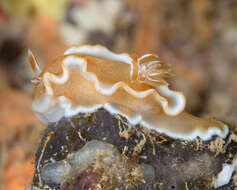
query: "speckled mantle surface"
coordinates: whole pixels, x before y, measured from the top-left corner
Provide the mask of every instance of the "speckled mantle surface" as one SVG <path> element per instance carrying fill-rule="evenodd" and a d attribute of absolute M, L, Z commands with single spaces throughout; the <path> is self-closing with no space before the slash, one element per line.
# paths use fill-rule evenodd
<path fill-rule="evenodd" d="M 44 133 L 38 150 L 36 156 L 35 172 L 31 189 L 67 190 L 86 189 L 116 189 L 145 190 L 214 190 L 213 183 L 213 179 L 222 169 L 222 164 L 232 162 L 237 152 L 237 132 L 232 129 L 226 139 L 215 137 L 210 141 L 203 142 L 198 138 L 191 142 L 172 139 L 166 136 L 139 126 L 132 127 L 127 123 L 125 119 L 118 115 L 111 115 L 106 111 L 101 109 L 96 112 L 91 114 L 80 114 L 72 118 L 65 118 L 56 123 L 50 124 Z M 90 141 L 95 140 L 113 145 L 113 146 L 120 154 L 123 165 L 113 165 L 113 169 L 101 169 L 102 161 L 99 166 L 95 162 L 84 171 L 79 173 L 75 178 L 71 177 L 66 179 L 61 183 L 45 182 L 42 178 L 42 168 L 51 163 L 56 163 L 65 160 L 83 147 L 88 142 L 92 142 Z M 234 190 L 236 182 L 236 174 L 234 173 L 229 184 L 215 189 L 222 190 Z M 151 172 L 146 173 L 148 168 Z"/>

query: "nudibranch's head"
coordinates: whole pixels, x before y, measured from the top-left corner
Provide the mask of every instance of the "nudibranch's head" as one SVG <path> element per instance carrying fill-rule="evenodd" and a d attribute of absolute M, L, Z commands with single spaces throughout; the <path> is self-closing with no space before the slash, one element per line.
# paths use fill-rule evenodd
<path fill-rule="evenodd" d="M 102 107 L 112 114 L 121 114 L 133 125 L 140 124 L 146 127 L 166 134 L 176 138 L 193 139 L 197 136 L 203 135 L 203 139 L 208 139 L 214 134 L 219 134 L 226 133 L 225 127 L 220 123 L 215 121 L 198 119 L 183 112 L 185 105 L 185 98 L 183 94 L 169 89 L 165 78 L 170 76 L 170 66 L 164 62 L 158 60 L 157 56 L 150 53 L 139 58 L 135 55 L 131 56 L 127 54 L 116 54 L 101 46 L 75 46 L 65 51 L 63 56 L 48 64 L 41 71 L 37 62 L 30 51 L 29 58 L 32 68 L 35 73 L 35 77 L 32 81 L 35 86 L 35 98 L 32 107 L 39 118 L 44 122 L 55 122 L 64 117 L 71 117 L 79 113 L 93 112 Z"/>

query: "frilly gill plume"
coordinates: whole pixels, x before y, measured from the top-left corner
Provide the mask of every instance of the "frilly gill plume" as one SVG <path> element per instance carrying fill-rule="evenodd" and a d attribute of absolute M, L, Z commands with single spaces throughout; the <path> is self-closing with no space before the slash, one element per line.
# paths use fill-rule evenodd
<path fill-rule="evenodd" d="M 135 63 L 135 72 L 137 72 L 136 77 L 131 80 L 137 80 L 137 81 L 142 83 L 146 83 L 153 86 L 162 85 L 168 85 L 168 83 L 163 79 L 171 76 L 171 66 L 168 64 L 162 61 L 158 60 L 158 56 L 157 56 L 153 54 L 148 54 L 139 58 L 135 55 L 132 56 Z"/>

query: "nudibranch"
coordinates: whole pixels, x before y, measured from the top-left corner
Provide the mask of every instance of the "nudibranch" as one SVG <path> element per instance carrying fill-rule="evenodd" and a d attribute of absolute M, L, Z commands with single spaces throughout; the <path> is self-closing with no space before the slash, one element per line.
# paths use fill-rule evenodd
<path fill-rule="evenodd" d="M 225 138 L 228 133 L 228 127 L 220 121 L 199 118 L 184 112 L 185 104 L 185 96 L 180 92 L 171 90 L 166 82 L 165 77 L 170 76 L 170 66 L 166 63 L 158 60 L 157 56 L 152 54 L 148 54 L 141 57 L 135 55 L 121 54 L 114 53 L 102 46 L 96 45 L 94 46 L 85 45 L 81 46 L 74 46 L 66 50 L 63 56 L 56 59 L 52 62 L 48 64 L 41 70 L 33 54 L 29 50 L 29 61 L 36 76 L 31 80 L 34 85 L 35 95 L 32 108 L 40 120 L 45 123 L 52 122 L 56 122 L 63 117 L 71 117 L 81 113 L 94 112 L 100 108 L 103 108 L 113 114 L 119 114 L 125 117 L 132 126 L 139 124 L 145 127 L 178 139 L 191 140 L 199 136 L 202 140 L 209 140 L 212 136 L 217 135 Z"/>

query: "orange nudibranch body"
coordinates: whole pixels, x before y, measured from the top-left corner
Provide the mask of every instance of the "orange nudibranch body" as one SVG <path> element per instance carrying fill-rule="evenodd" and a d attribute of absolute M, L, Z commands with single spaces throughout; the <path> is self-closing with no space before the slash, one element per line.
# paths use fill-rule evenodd
<path fill-rule="evenodd" d="M 152 54 L 145 55 L 139 58 L 135 55 L 131 56 L 127 54 L 116 54 L 101 46 L 74 46 L 65 51 L 64 55 L 48 64 L 41 70 L 36 60 L 30 51 L 29 58 L 32 68 L 36 75 L 32 81 L 35 86 L 35 96 L 32 107 L 38 117 L 45 123 L 58 121 L 63 117 L 71 117 L 80 113 L 94 112 L 98 109 L 103 107 L 112 114 L 120 114 L 126 118 L 131 125 L 141 124 L 143 126 L 176 138 L 192 140 L 198 136 L 204 140 L 208 140 L 214 135 L 225 137 L 228 132 L 228 128 L 222 123 L 217 121 L 198 118 L 183 111 L 185 106 L 185 96 L 180 92 L 170 90 L 167 83 L 164 78 L 170 75 L 170 69 L 169 65 L 163 62 L 159 61 L 157 56 Z"/>

